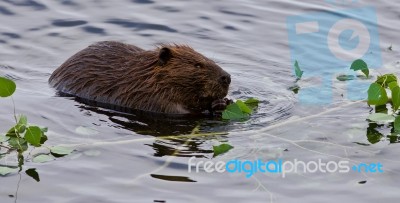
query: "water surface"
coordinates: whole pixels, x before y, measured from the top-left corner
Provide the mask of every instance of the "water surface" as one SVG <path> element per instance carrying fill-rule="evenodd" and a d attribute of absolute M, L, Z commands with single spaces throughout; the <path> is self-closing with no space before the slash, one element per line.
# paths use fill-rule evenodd
<path fill-rule="evenodd" d="M 170 202 L 372 202 L 380 201 L 395 202 L 400 196 L 395 189 L 399 187 L 397 179 L 400 171 L 399 150 L 396 142 L 382 136 L 374 145 L 366 135 L 369 125 L 365 119 L 372 109 L 364 102 L 351 102 L 341 98 L 327 106 L 313 106 L 302 104 L 295 93 L 288 89 L 296 83 L 292 71 L 286 26 L 286 18 L 291 15 L 320 11 L 340 9 L 346 6 L 318 1 L 259 1 L 253 0 L 239 1 L 127 0 L 111 1 L 99 0 L 85 1 L 63 0 L 56 1 L 44 0 L 5 0 L 0 2 L 0 74 L 16 81 L 18 87 L 14 97 L 17 112 L 28 116 L 30 122 L 50 128 L 48 145 L 63 145 L 76 146 L 76 151 L 71 155 L 41 165 L 27 161 L 24 167 L 37 168 L 41 181 L 37 182 L 24 174 L 13 174 L 1 178 L 0 202 L 152 202 L 156 200 Z M 229 97 L 235 99 L 258 98 L 261 102 L 258 109 L 249 120 L 242 122 L 228 122 L 206 119 L 156 119 L 124 114 L 79 103 L 72 98 L 58 97 L 53 89 L 48 86 L 47 81 L 51 73 L 70 56 L 92 43 L 105 40 L 115 40 L 133 44 L 146 49 L 153 49 L 159 43 L 181 43 L 190 45 L 196 50 L 214 60 L 233 76 Z M 347 174 L 290 174 L 285 178 L 272 174 L 257 174 L 247 179 L 243 174 L 217 173 L 188 173 L 188 158 L 195 156 L 200 160 L 260 159 L 267 160 L 280 157 L 286 160 L 300 159 L 304 161 L 321 159 L 327 161 L 349 160 L 353 163 L 366 162 L 381 162 L 385 168 L 384 174 L 351 173 Z M 384 65 L 380 72 L 397 72 L 399 51 L 396 46 L 400 26 L 398 12 L 400 5 L 396 1 L 359 1 L 360 5 L 371 5 L 376 8 L 382 54 Z M 12 102 L 8 99 L 1 99 L 0 118 L 2 124 L 0 130 L 4 133 L 12 124 Z M 235 148 L 223 155 L 213 158 L 212 147 L 217 141 L 227 141 Z M 207 136 L 187 136 L 197 125 L 202 133 L 220 133 Z M 341 94 L 341 86 L 332 88 L 335 93 Z M 165 139 L 161 137 L 177 134 L 176 138 Z M 387 133 L 389 127 L 381 126 L 382 133 Z M 314 81 L 302 81 L 303 86 Z M 386 50 L 393 43 L 393 51 Z"/>

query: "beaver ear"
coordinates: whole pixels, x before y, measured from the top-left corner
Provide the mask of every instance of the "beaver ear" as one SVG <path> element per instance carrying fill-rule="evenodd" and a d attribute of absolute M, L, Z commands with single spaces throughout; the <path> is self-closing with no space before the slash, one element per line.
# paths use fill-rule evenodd
<path fill-rule="evenodd" d="M 160 49 L 159 54 L 159 64 L 161 65 L 165 65 L 167 62 L 172 56 L 172 54 L 170 49 L 166 47 L 164 47 Z"/>

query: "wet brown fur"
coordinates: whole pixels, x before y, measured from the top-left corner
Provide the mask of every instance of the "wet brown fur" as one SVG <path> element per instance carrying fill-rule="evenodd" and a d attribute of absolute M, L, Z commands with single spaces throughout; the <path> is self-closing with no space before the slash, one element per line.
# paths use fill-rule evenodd
<path fill-rule="evenodd" d="M 82 50 L 70 58 L 50 75 L 49 83 L 61 92 L 73 95 L 81 98 L 108 104 L 147 111 L 176 114 L 189 113 L 198 113 L 208 109 L 212 101 L 224 98 L 227 94 L 229 84 L 223 84 L 218 80 L 223 76 L 230 75 L 212 61 L 185 45 L 162 45 L 151 51 L 144 50 L 135 46 L 111 41 L 105 41 L 96 43 Z"/>

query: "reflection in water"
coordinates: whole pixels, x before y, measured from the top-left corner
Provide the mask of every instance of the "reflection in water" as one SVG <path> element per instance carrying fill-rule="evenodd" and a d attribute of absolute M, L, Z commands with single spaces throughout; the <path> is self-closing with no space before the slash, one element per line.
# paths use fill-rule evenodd
<path fill-rule="evenodd" d="M 170 181 L 187 182 L 198 182 L 193 180 L 192 181 L 189 177 L 177 176 L 169 176 L 165 175 L 151 174 L 151 177 L 162 180 Z"/>
<path fill-rule="evenodd" d="M 366 136 L 367 136 L 367 140 L 372 144 L 376 144 L 385 140 L 387 140 L 391 143 L 399 143 L 400 141 L 399 133 L 395 131 L 393 124 L 394 125 L 393 123 L 389 124 L 391 125 L 379 124 L 372 122 L 371 121 L 368 125 Z M 390 128 L 390 132 L 384 133 L 389 130 Z M 356 143 L 359 144 L 364 145 L 366 144 Z"/>
<path fill-rule="evenodd" d="M 379 125 L 375 123 L 369 123 L 369 125 L 367 129 L 367 135 L 366 135 L 368 140 L 371 144 L 375 144 L 377 143 L 384 137 L 382 133 L 375 129 L 378 127 L 382 127 L 384 125 Z"/>
<path fill-rule="evenodd" d="M 169 116 L 162 114 L 157 114 L 133 110 L 129 110 L 129 113 L 125 113 L 82 104 L 78 108 L 95 112 L 107 116 L 109 120 L 118 125 L 118 127 L 143 135 L 148 135 L 156 137 L 177 136 L 166 139 L 157 139 L 151 144 L 145 144 L 154 150 L 154 156 L 157 157 L 168 156 L 189 157 L 193 156 L 200 157 L 206 157 L 205 154 L 213 154 L 212 150 L 202 148 L 203 143 L 214 137 L 179 137 L 179 135 L 187 135 L 192 133 L 196 129 L 201 128 L 203 133 L 217 133 L 224 132 L 228 123 L 220 120 L 220 118 L 206 117 Z M 122 109 L 126 111 L 128 109 Z"/>

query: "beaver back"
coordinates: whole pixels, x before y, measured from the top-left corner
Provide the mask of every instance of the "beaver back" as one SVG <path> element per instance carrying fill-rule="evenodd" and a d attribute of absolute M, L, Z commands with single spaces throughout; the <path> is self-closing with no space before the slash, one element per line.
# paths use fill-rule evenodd
<path fill-rule="evenodd" d="M 208 108 L 212 100 L 223 98 L 227 93 L 230 81 L 230 76 L 212 61 L 184 45 L 164 45 L 152 51 L 147 51 L 135 46 L 113 41 L 106 41 L 96 43 L 75 54 L 54 71 L 48 82 L 61 92 L 93 101 L 141 110 L 166 113 L 186 113 L 202 111 Z"/>

